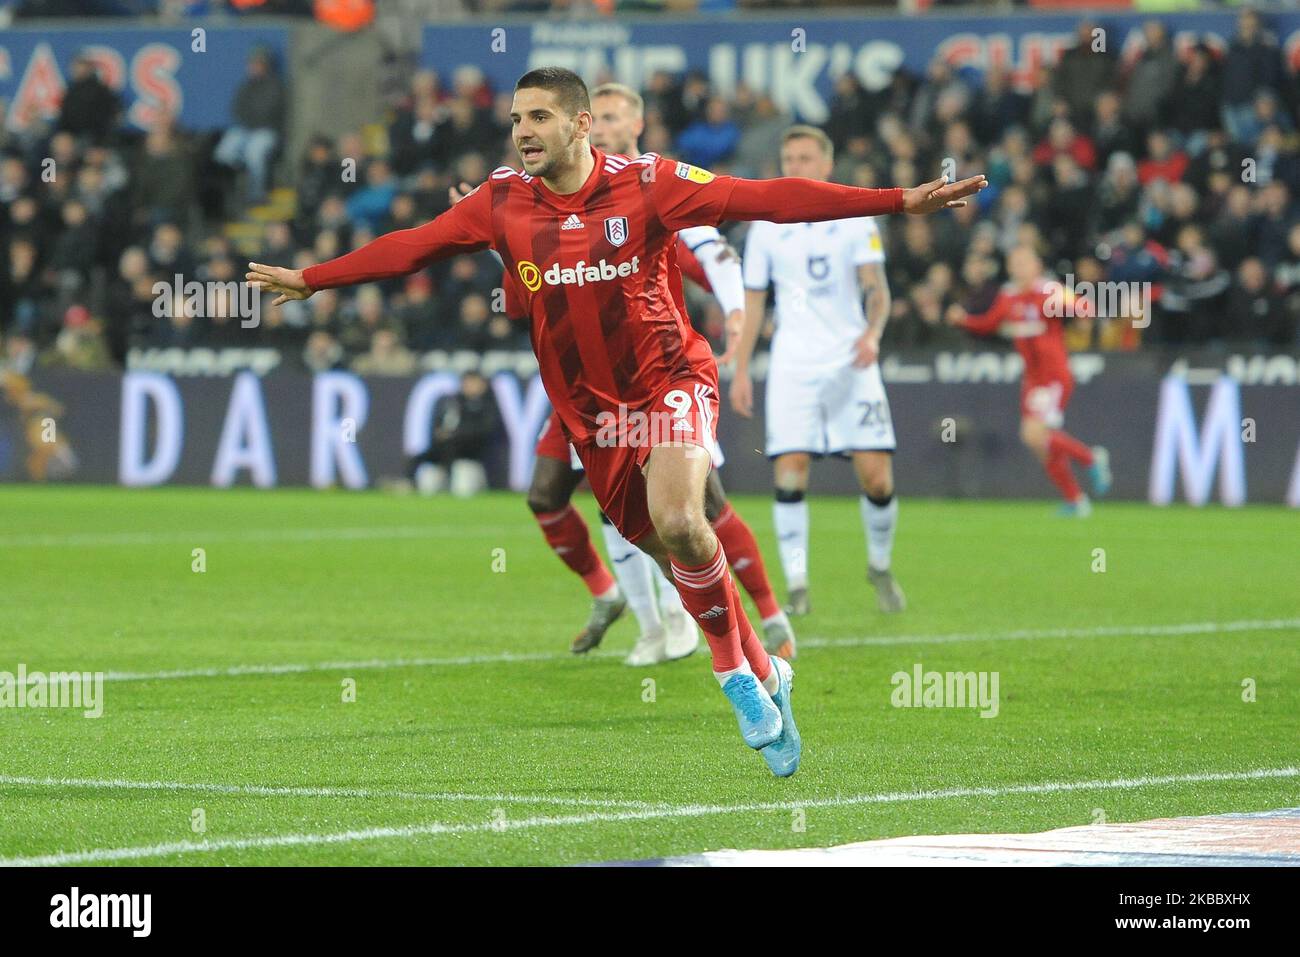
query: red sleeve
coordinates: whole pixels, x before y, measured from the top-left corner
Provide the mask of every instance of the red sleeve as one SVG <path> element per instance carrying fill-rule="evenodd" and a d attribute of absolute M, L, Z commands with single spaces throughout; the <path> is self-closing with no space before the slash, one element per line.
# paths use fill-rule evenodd
<path fill-rule="evenodd" d="M 999 293 L 989 310 L 982 314 L 971 314 L 961 323 L 962 327 L 973 333 L 981 335 L 989 335 L 995 333 L 999 327 L 1006 319 L 1007 310 L 1011 299 L 1004 293 Z"/>
<path fill-rule="evenodd" d="M 715 175 L 690 165 L 661 158 L 656 161 L 652 181 L 652 204 L 664 227 L 674 230 L 697 225 L 715 225 L 724 220 L 756 221 L 760 220 L 778 223 L 799 223 L 898 213 L 903 211 L 903 189 L 865 189 L 799 178 L 779 178 L 768 180 L 750 180 Z"/>
<path fill-rule="evenodd" d="M 861 188 L 800 178 L 785 177 L 768 180 L 736 179 L 721 218 L 729 220 L 762 220 L 777 223 L 799 223 L 903 213 L 903 188 L 875 189 Z"/>
<path fill-rule="evenodd" d="M 704 269 L 693 252 L 679 237 L 677 244 L 678 263 L 682 274 L 706 291 L 712 294 L 713 290 Z"/>
<path fill-rule="evenodd" d="M 309 288 L 316 290 L 391 278 L 416 271 L 435 261 L 458 254 L 479 251 L 491 245 L 492 239 L 489 190 L 479 187 L 442 215 L 418 227 L 388 233 L 347 254 L 303 270 L 303 279 Z"/>

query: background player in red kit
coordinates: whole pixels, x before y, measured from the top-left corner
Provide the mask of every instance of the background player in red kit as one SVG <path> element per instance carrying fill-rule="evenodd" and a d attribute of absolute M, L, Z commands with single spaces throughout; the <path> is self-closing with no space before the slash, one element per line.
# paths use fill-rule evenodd
<path fill-rule="evenodd" d="M 702 437 L 714 434 L 718 409 L 717 369 L 709 344 L 686 321 L 675 254 L 675 231 L 728 219 L 794 222 L 902 212 L 929 213 L 958 202 L 987 185 L 982 175 L 949 185 L 944 179 L 910 189 L 863 189 L 799 179 L 752 181 L 720 176 L 650 154 L 632 160 L 606 155 L 588 142 L 592 118 L 586 85 L 569 69 L 541 68 L 518 80 L 511 112 L 512 133 L 524 170 L 499 169 L 460 203 L 427 224 L 385 235 L 333 261 L 299 270 L 250 263 L 247 281 L 279 295 L 273 304 L 309 297 L 318 289 L 396 277 L 452 255 L 494 248 L 524 297 L 544 387 L 576 448 L 597 501 L 623 535 L 659 560 L 707 636 L 716 677 L 733 708 L 744 739 L 779 777 L 796 772 L 802 748 L 789 703 L 793 671 L 786 661 L 768 655 L 745 615 L 721 546 L 703 511 L 704 488 L 711 465 Z M 584 228 L 561 228 L 576 219 Z"/>
<path fill-rule="evenodd" d="M 1009 281 L 986 313 L 969 315 L 958 305 L 951 306 L 947 318 L 949 323 L 984 336 L 1000 331 L 1012 338 L 1024 362 L 1021 393 L 1021 437 L 1026 446 L 1032 450 L 1065 500 L 1062 513 L 1082 517 L 1091 513 L 1090 501 L 1073 476 L 1072 461 L 1087 467 L 1094 494 L 1105 495 L 1111 481 L 1107 449 L 1100 446 L 1089 447 L 1063 430 L 1064 411 L 1075 385 L 1069 368 L 1060 315 L 1063 310 L 1048 307 L 1049 298 L 1071 295 L 1058 284 L 1046 281 L 1041 260 L 1033 248 L 1018 245 L 1007 257 Z"/>

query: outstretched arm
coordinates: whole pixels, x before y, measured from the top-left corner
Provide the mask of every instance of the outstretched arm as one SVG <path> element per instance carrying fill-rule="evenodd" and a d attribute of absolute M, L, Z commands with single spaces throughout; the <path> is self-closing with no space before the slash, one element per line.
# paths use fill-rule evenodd
<path fill-rule="evenodd" d="M 999 328 L 1008 318 L 1008 306 L 1010 301 L 1005 295 L 999 294 L 987 312 L 980 314 L 968 314 L 964 308 L 955 304 L 949 307 L 946 318 L 948 323 L 978 335 L 991 335 L 997 332 Z"/>
<path fill-rule="evenodd" d="M 943 209 L 966 206 L 965 198 L 987 186 L 985 178 L 979 175 L 949 185 L 946 177 L 913 188 L 867 189 L 792 177 L 763 180 L 737 179 L 724 209 L 723 219 L 755 220 L 759 219 L 780 223 L 797 223 L 902 213 L 927 214 Z"/>
<path fill-rule="evenodd" d="M 460 253 L 475 252 L 488 247 L 492 241 L 488 191 L 481 189 L 437 218 L 418 227 L 388 233 L 343 256 L 301 270 L 251 263 L 245 278 L 254 287 L 278 294 L 273 306 L 292 299 L 306 299 L 317 290 L 390 278 L 414 272 L 435 261 Z"/>
<path fill-rule="evenodd" d="M 794 177 L 759 180 L 719 177 L 691 166 L 660 158 L 655 166 L 652 185 L 655 209 L 665 228 L 675 230 L 694 225 L 713 225 L 726 220 L 800 223 L 899 213 L 925 214 L 965 205 L 965 199 L 988 185 L 982 174 L 952 184 L 944 177 L 910 189 L 866 189 Z"/>

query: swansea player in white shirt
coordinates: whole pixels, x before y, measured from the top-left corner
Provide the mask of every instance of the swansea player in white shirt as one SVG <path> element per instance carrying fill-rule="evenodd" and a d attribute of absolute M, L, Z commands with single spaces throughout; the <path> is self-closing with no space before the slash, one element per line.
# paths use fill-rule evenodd
<path fill-rule="evenodd" d="M 763 320 L 768 287 L 775 285 L 776 329 L 771 347 L 766 396 L 766 454 L 774 461 L 775 487 L 774 521 L 789 595 L 788 613 L 806 614 L 810 607 L 808 592 L 809 516 L 806 495 L 812 458 L 831 454 L 851 457 L 861 490 L 861 515 L 867 538 L 868 574 L 881 611 L 894 612 L 905 608 L 905 598 L 890 569 L 898 510 L 892 466 L 895 437 L 878 362 L 880 340 L 891 308 L 880 232 L 870 217 L 785 225 L 757 221 L 750 227 L 742 261 L 747 300 L 730 399 L 735 412 L 750 417 L 753 404 L 750 362 Z M 821 129 L 799 125 L 782 135 L 781 174 L 828 181 L 833 167 L 833 145 Z"/>

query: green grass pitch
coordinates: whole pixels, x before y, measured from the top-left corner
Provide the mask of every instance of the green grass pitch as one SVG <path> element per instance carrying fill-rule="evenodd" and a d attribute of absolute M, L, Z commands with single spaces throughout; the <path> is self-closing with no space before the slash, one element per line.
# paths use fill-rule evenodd
<path fill-rule="evenodd" d="M 1101 505 L 1089 521 L 1059 520 L 1048 503 L 903 501 L 894 566 L 912 607 L 894 618 L 878 614 L 864 584 L 865 549 L 856 500 L 814 498 L 811 559 L 813 615 L 795 622 L 802 641 L 793 700 L 806 746 L 800 773 L 780 782 L 743 743 L 702 650 L 688 660 L 643 670 L 621 664 L 636 635 L 630 614 L 612 629 L 599 653 L 577 659 L 565 651 L 588 606 L 583 587 L 546 548 L 520 496 L 495 494 L 468 501 L 343 492 L 4 488 L 0 496 L 0 671 L 106 671 L 103 717 L 91 720 L 70 709 L 0 708 L 0 863 L 279 864 L 556 864 L 636 859 L 719 849 L 818 846 L 908 834 L 1028 831 L 1091 823 L 1300 805 L 1300 517 L 1281 508 L 1202 509 Z M 891 676 L 921 663 L 925 670 L 999 673 L 999 714 L 891 706 Z M 761 539 L 778 593 L 783 594 L 767 499 L 739 497 L 736 504 Z M 578 501 L 594 530 L 595 506 L 585 493 Z M 203 549 L 206 571 L 194 571 L 194 549 Z"/>

